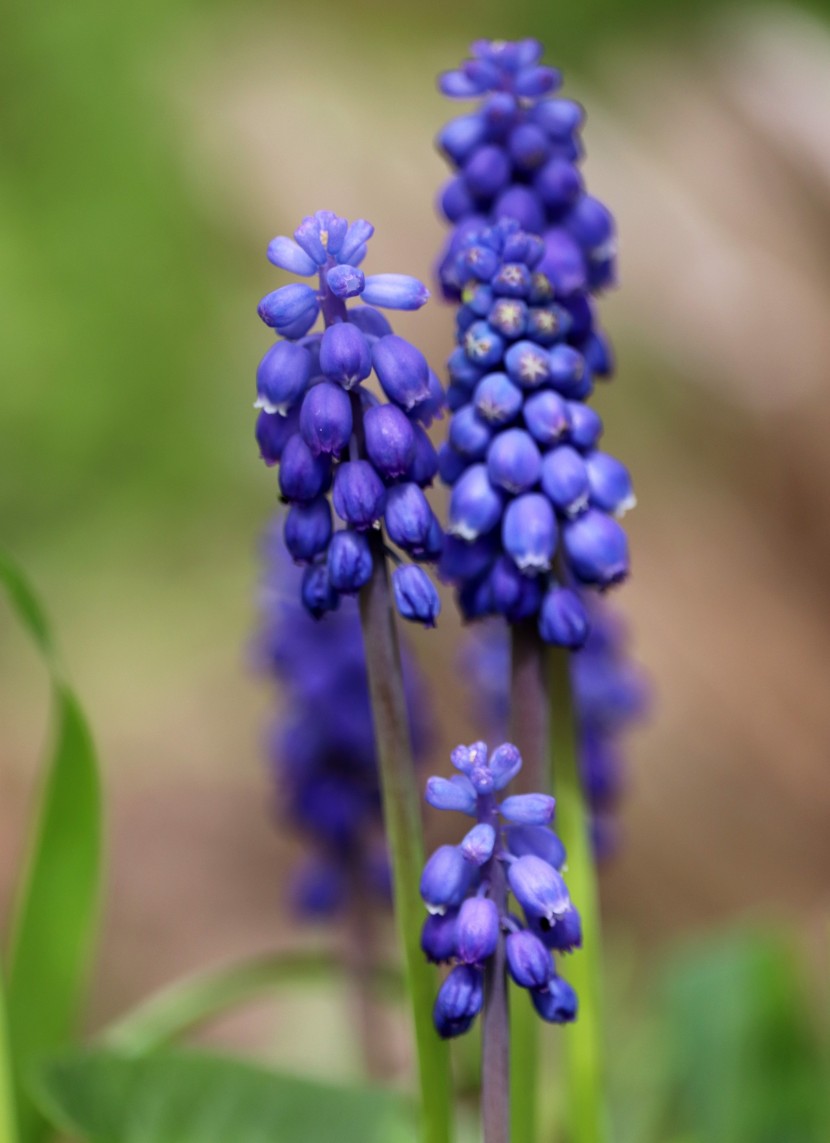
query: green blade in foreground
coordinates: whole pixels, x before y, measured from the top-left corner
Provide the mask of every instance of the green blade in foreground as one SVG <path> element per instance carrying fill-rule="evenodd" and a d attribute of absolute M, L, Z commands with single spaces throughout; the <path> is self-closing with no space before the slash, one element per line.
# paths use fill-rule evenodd
<path fill-rule="evenodd" d="M 54 655 L 53 642 L 40 603 L 20 571 L 0 554 L 0 582 L 6 588 L 14 610 L 42 652 L 52 677 L 54 732 L 51 754 L 43 778 L 38 814 L 30 837 L 28 859 L 19 889 L 9 944 L 7 1014 L 8 1030 L 22 1143 L 37 1143 L 43 1136 L 46 1126 L 29 1099 L 26 1088 L 37 1062 L 68 1042 L 84 990 L 97 919 L 101 860 L 101 797 L 98 770 L 91 736 L 81 706 L 63 679 Z"/>
<path fill-rule="evenodd" d="M 14 1096 L 11 1058 L 7 1036 L 5 988 L 2 972 L 0 972 L 0 1143 L 17 1143 L 17 1116 Z"/>
<path fill-rule="evenodd" d="M 80 1052 L 49 1063 L 42 1071 L 40 1086 L 43 1107 L 56 1127 L 87 1143 L 293 1143 L 414 1143 L 411 1111 L 400 1097 L 380 1090 L 340 1088 L 280 1074 L 241 1061 L 190 1051 L 167 1050 L 138 1058 L 105 1051 Z"/>

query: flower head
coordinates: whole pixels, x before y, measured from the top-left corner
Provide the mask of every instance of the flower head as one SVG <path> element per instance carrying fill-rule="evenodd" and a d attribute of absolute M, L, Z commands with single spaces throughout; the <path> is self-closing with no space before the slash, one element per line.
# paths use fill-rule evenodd
<path fill-rule="evenodd" d="M 445 1038 L 467 1032 L 482 1005 L 483 965 L 493 956 L 506 933 L 506 956 L 510 973 L 517 985 L 530 990 L 536 1010 L 546 1019 L 557 1022 L 575 1019 L 576 1005 L 555 1004 L 548 994 L 564 995 L 570 989 L 556 973 L 551 951 L 568 952 L 581 944 L 580 922 L 560 872 L 565 859 L 564 848 L 550 828 L 555 806 L 553 797 L 541 794 L 501 795 L 523 765 L 518 749 L 507 742 L 490 754 L 483 741 L 457 748 L 450 757 L 457 772 L 451 778 L 433 777 L 427 782 L 426 799 L 434 808 L 460 812 L 477 820 L 458 845 L 441 845 L 426 863 L 421 881 L 421 894 L 429 912 L 422 931 L 422 950 L 431 961 L 455 964 L 439 990 L 434 1011 L 435 1029 Z M 496 878 L 505 877 L 524 921 L 490 896 Z"/>
<path fill-rule="evenodd" d="M 457 321 L 458 347 L 449 359 L 451 425 L 439 464 L 443 479 L 451 486 L 448 537 L 441 560 L 442 575 L 458 587 L 461 608 L 467 619 L 497 613 L 512 621 L 535 616 L 544 641 L 576 649 L 587 639 L 589 624 L 582 588 L 606 588 L 621 581 L 628 573 L 628 540 L 617 519 L 635 503 L 626 466 L 598 448 L 602 420 L 583 403 L 592 391 L 594 378 L 607 370 L 609 357 L 589 304 L 583 296 L 558 299 L 550 280 L 537 269 L 543 255 L 542 241 L 508 220 L 466 235 L 455 252 L 455 277 L 463 286 Z"/>
<path fill-rule="evenodd" d="M 343 596 L 357 593 L 370 580 L 376 555 L 383 547 L 371 539 L 381 528 L 406 557 L 420 561 L 437 559 L 443 545 L 443 533 L 421 490 L 432 482 L 438 468 L 438 457 L 425 431 L 444 403 L 443 388 L 418 349 L 394 333 L 381 309 L 417 310 L 430 294 L 416 278 L 399 274 L 366 275 L 361 268 L 374 227 L 363 219 L 350 223 L 327 210 L 305 218 L 292 237 L 279 236 L 270 243 L 267 256 L 275 266 L 305 278 L 316 277 L 316 284 L 290 283 L 271 292 L 260 302 L 259 316 L 283 338 L 266 352 L 257 371 L 257 440 L 265 463 L 278 466 L 280 495 L 291 506 L 285 525 L 285 542 L 295 561 L 306 566 L 301 599 L 315 618 L 337 607 Z M 441 606 L 437 592 L 421 568 L 405 563 L 396 599 L 403 617 L 432 625 Z M 373 373 L 387 404 L 365 386 Z M 313 331 L 321 315 L 324 329 Z"/>
<path fill-rule="evenodd" d="M 579 167 L 582 151 L 580 133 L 585 115 L 579 103 L 555 95 L 562 83 L 558 70 L 541 65 L 542 48 L 538 41 L 530 39 L 514 42 L 479 40 L 472 45 L 471 56 L 456 70 L 444 73 L 438 82 L 442 92 L 451 98 L 478 100 L 475 110 L 451 120 L 438 135 L 438 146 L 456 173 L 443 189 L 440 209 L 455 229 L 441 263 L 440 278 L 447 296 L 457 297 L 463 285 L 456 276 L 453 261 L 457 245 L 469 231 L 502 218 L 514 219 L 526 230 L 542 236 L 544 246 L 539 269 L 549 277 L 559 297 L 602 288 L 614 284 L 616 243 L 613 218 L 601 202 L 586 193 Z"/>

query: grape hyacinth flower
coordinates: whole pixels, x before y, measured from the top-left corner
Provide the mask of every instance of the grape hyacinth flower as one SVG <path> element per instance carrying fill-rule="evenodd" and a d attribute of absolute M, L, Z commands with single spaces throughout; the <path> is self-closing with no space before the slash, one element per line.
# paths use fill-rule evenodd
<path fill-rule="evenodd" d="M 455 172 L 440 194 L 440 210 L 454 229 L 441 263 L 440 276 L 446 296 L 457 299 L 464 288 L 464 279 L 458 276 L 455 253 L 467 234 L 503 217 L 515 220 L 525 230 L 542 236 L 545 245 L 538 269 L 550 279 L 559 298 L 592 292 L 614 284 L 616 247 L 614 220 L 604 204 L 587 194 L 579 167 L 582 151 L 580 135 L 585 113 L 578 103 L 555 95 L 562 83 L 558 70 L 541 65 L 542 47 L 537 40 L 527 39 L 516 42 L 478 40 L 471 45 L 472 58 L 440 77 L 439 88 L 448 98 L 478 101 L 474 110 L 451 120 L 438 135 L 437 144 Z"/>
<path fill-rule="evenodd" d="M 379 783 L 363 643 L 356 603 L 350 599 L 323 623 L 315 622 L 298 598 L 299 571 L 287 558 L 282 542 L 283 520 L 276 518 L 264 538 L 263 551 L 265 565 L 261 595 L 262 625 L 255 644 L 257 666 L 279 685 L 285 704 L 269 735 L 268 749 L 279 800 L 289 821 L 304 838 L 310 853 L 292 879 L 291 904 L 306 917 L 326 917 L 355 904 L 355 895 L 389 904 L 389 869 L 383 837 Z M 429 742 L 429 708 L 423 683 L 404 647 L 403 668 L 406 699 L 416 762 L 423 757 Z"/>
<path fill-rule="evenodd" d="M 505 220 L 481 231 L 468 232 L 454 255 L 458 279 L 465 283 L 457 321 L 457 347 L 448 362 L 450 385 L 447 396 L 452 413 L 448 440 L 439 451 L 440 475 L 451 487 L 447 540 L 441 562 L 442 575 L 458 587 L 461 610 L 467 620 L 499 613 L 512 622 L 535 618 L 542 641 L 572 649 L 583 645 L 590 629 L 583 588 L 605 589 L 625 579 L 629 566 L 627 538 L 618 520 L 635 502 L 626 466 L 597 447 L 603 424 L 586 402 L 595 376 L 609 373 L 610 355 L 585 297 L 558 299 L 551 281 L 537 269 L 544 250 L 540 239 L 521 230 L 515 221 Z"/>
<path fill-rule="evenodd" d="M 420 563 L 437 559 L 442 549 L 444 534 L 423 492 L 437 474 L 437 455 L 425 430 L 440 412 L 444 401 L 442 386 L 419 350 L 395 333 L 380 309 L 416 310 L 426 302 L 429 292 L 417 279 L 401 274 L 365 275 L 361 267 L 374 228 L 364 219 L 351 223 L 326 210 L 304 219 L 292 238 L 280 235 L 269 244 L 268 257 L 275 266 L 306 278 L 316 277 L 316 285 L 292 282 L 264 296 L 257 312 L 281 337 L 262 358 L 257 373 L 257 441 L 266 464 L 279 464 L 280 495 L 290 505 L 284 532 L 286 546 L 296 562 L 305 566 L 301 594 L 305 607 L 316 617 L 335 609 L 343 596 L 354 595 L 368 583 L 383 544 L 377 540 L 380 528 L 400 552 L 392 579 L 397 608 L 404 617 L 432 627 L 441 606 L 436 590 Z M 373 373 L 386 400 L 382 401 L 365 386 Z M 313 332 L 321 316 L 323 331 Z"/>
<path fill-rule="evenodd" d="M 477 821 L 458 845 L 441 845 L 426 862 L 421 880 L 421 895 L 429 912 L 422 931 L 422 948 L 429 961 L 454 964 L 440 988 L 433 1013 L 436 1030 L 445 1039 L 467 1032 L 484 1004 L 484 969 L 504 938 L 507 969 L 516 984 L 528 990 L 534 1007 L 543 1020 L 560 1024 L 575 1019 L 577 1003 L 573 989 L 557 974 L 552 952 L 570 952 L 581 944 L 580 920 L 560 872 L 566 858 L 562 844 L 549 827 L 554 813 L 554 798 L 540 793 L 497 797 L 521 770 L 522 760 L 516 747 L 506 742 L 489 756 L 485 743 L 479 742 L 454 749 L 451 760 L 458 773 L 451 778 L 432 777 L 426 785 L 426 801 L 436 809 L 459 811 Z M 505 879 L 521 916 L 510 911 L 493 890 L 498 878 Z"/>

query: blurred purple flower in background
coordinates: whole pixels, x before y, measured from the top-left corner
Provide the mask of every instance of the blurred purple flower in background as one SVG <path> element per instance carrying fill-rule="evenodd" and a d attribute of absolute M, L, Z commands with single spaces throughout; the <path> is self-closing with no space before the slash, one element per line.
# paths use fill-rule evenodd
<path fill-rule="evenodd" d="M 276 517 L 263 540 L 264 571 L 260 596 L 262 621 L 255 643 L 256 665 L 278 685 L 283 704 L 268 736 L 268 754 L 274 776 L 278 809 L 305 840 L 310 853 L 292 879 L 292 904 L 302 914 L 326 916 L 354 903 L 355 893 L 389 901 L 390 879 L 383 832 L 375 746 L 362 636 L 356 601 L 347 598 L 338 610 L 317 623 L 300 603 L 297 590 L 303 574 L 288 560 L 282 540 L 283 518 Z M 406 649 L 402 648 L 406 697 L 416 759 L 423 757 L 429 741 L 430 712 L 425 688 Z"/>

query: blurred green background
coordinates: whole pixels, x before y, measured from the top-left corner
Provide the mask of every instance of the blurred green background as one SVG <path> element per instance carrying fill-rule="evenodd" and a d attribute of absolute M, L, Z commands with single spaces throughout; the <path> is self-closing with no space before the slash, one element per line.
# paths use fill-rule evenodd
<path fill-rule="evenodd" d="M 442 231 L 431 204 L 446 171 L 430 140 L 453 109 L 434 90 L 434 73 L 454 65 L 474 36 L 537 35 L 588 112 L 586 182 L 619 215 L 622 287 L 602 308 L 619 353 L 619 378 L 599 398 L 610 449 L 631 463 L 641 505 L 631 519 L 635 575 L 617 598 L 630 617 L 634 650 L 654 681 L 653 719 L 632 737 L 621 853 L 604 875 L 614 1002 L 624 1043 L 633 1018 L 659 1004 L 651 978 L 679 944 L 742 922 L 788 930 L 808 999 L 781 1003 L 797 1031 L 770 1034 L 772 1059 L 802 1060 L 785 1098 L 806 1109 L 816 1058 L 798 1012 L 822 1009 L 830 858 L 828 634 L 830 278 L 830 7 L 605 0 L 578 3 L 448 4 L 153 2 L 137 5 L 51 2 L 7 8 L 0 48 L 0 343 L 3 349 L 0 431 L 2 541 L 28 569 L 50 604 L 70 668 L 95 726 L 109 785 L 111 882 L 93 1025 L 179 971 L 302 937 L 281 910 L 290 842 L 274 828 L 260 736 L 271 698 L 247 667 L 246 643 L 255 624 L 256 536 L 276 504 L 274 474 L 260 466 L 252 440 L 255 365 L 269 341 L 254 312 L 259 297 L 282 280 L 263 257 L 267 241 L 319 207 L 375 221 L 370 267 L 429 276 Z M 4 611 L 0 652 L 0 900 L 12 883 L 44 725 L 45 680 Z M 225 1042 L 336 1072 L 343 1027 L 323 1054 L 314 1038 L 274 1044 L 272 1014 L 252 1010 L 217 1030 Z M 422 652 L 442 643 L 437 759 L 476 728 L 458 721 L 462 681 L 452 667 L 458 628 L 448 604 L 437 634 L 413 640 Z M 402 325 L 437 364 L 449 351 L 452 315 L 437 302 Z M 809 1120 L 783 1116 L 797 1132 L 698 1123 L 690 1139 L 811 1140 Z M 705 1015 L 711 980 L 686 973 L 699 990 L 676 1001 Z M 655 1047 L 644 1041 L 631 1085 L 647 1084 Z M 729 938 L 718 988 L 732 996 Z M 717 1023 L 703 1028 L 704 1043 L 724 1041 Z M 302 999 L 324 1012 L 330 997 Z"/>

